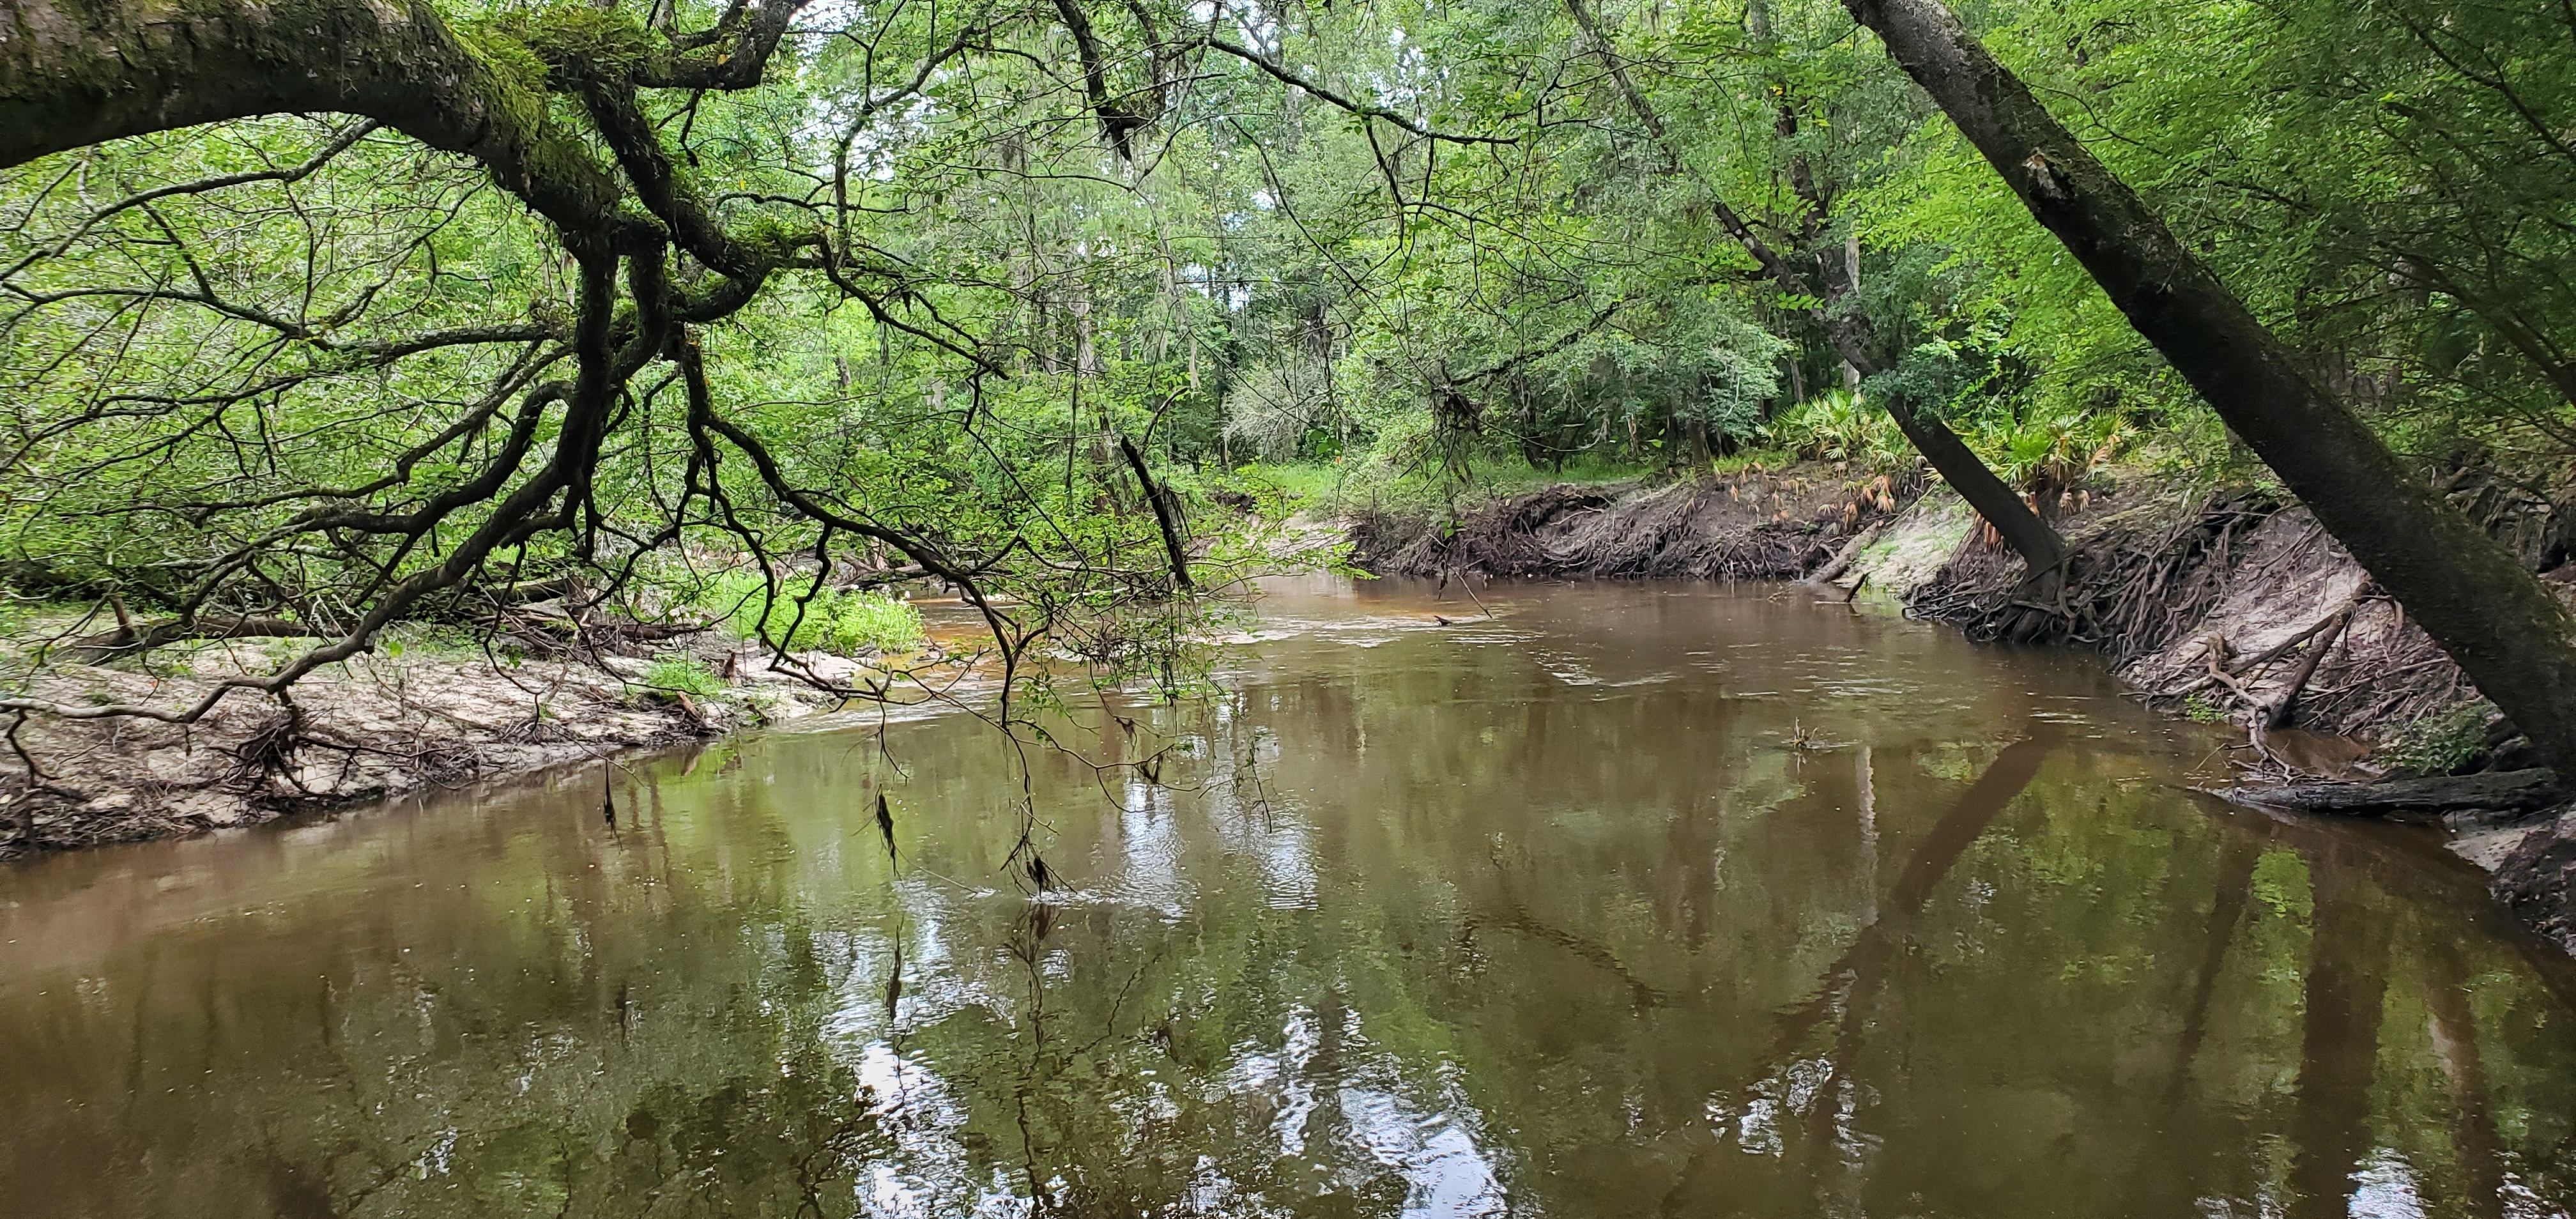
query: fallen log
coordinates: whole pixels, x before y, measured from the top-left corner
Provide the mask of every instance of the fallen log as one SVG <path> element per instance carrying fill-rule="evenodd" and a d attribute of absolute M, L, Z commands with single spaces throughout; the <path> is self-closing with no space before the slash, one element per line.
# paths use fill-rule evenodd
<path fill-rule="evenodd" d="M 1843 574 L 1866 547 L 1874 541 L 1882 530 L 1883 522 L 1872 524 L 1846 542 L 1825 565 L 1806 577 L 1807 582 L 1819 584 L 1831 582 Z"/>
<path fill-rule="evenodd" d="M 2571 798 L 2549 769 L 2531 769 L 2456 776 L 2391 780 L 2369 783 L 2329 782 L 2297 783 L 2277 786 L 2204 789 L 2234 803 L 2265 808 L 2351 816 L 2385 816 L 2405 814 L 2433 814 L 2466 809 L 2536 811 Z"/>
<path fill-rule="evenodd" d="M 315 627 L 281 618 L 258 616 L 231 616 L 169 621 L 141 628 L 122 624 L 115 630 L 88 636 L 64 644 L 56 655 L 72 663 L 95 664 L 188 640 L 220 640 L 265 637 L 323 637 L 324 633 Z"/>

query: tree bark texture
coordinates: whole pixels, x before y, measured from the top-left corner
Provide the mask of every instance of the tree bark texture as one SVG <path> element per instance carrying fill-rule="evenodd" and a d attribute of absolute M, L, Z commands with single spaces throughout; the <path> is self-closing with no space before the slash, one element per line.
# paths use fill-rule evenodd
<path fill-rule="evenodd" d="M 2576 628 L 2564 606 L 2502 546 L 2414 477 L 2364 421 L 2303 374 L 2287 347 L 2191 253 L 2131 189 L 2104 166 L 1937 0 L 1844 0 L 1853 17 L 1880 35 L 1891 55 L 1932 97 L 1992 164 L 2040 222 L 2058 236 L 2129 319 L 2385 588 L 2395 595 L 2560 773 L 2576 775 Z"/>
<path fill-rule="evenodd" d="M 489 166 L 495 180 L 570 231 L 595 230 L 621 193 L 594 161 L 548 124 L 541 66 L 536 81 L 510 82 L 461 40 L 427 3 L 358 4 L 321 0 L 214 0 L 186 5 L 73 0 L 0 0 L 0 167 L 118 138 L 266 114 L 337 112 L 374 117 L 431 147 L 471 157 Z"/>
<path fill-rule="evenodd" d="M 1130 439 L 1122 435 L 1118 439 L 1118 444 L 1154 513 L 1177 588 L 1183 592 L 1193 591 L 1193 584 L 1188 570 L 1187 551 L 1170 488 L 1152 479 L 1142 453 Z"/>
<path fill-rule="evenodd" d="M 764 0 L 753 5 L 722 47 L 681 50 L 640 26 L 605 13 L 589 23 L 451 26 L 426 0 L 187 0 L 0 0 L 0 168 L 114 139 L 276 113 L 342 113 L 373 118 L 430 147 L 468 157 L 564 232 L 568 244 L 624 253 L 654 246 L 661 234 L 617 208 L 625 191 L 580 137 L 550 116 L 549 93 L 564 65 L 598 58 L 617 62 L 624 85 L 727 89 L 752 87 L 801 0 Z"/>

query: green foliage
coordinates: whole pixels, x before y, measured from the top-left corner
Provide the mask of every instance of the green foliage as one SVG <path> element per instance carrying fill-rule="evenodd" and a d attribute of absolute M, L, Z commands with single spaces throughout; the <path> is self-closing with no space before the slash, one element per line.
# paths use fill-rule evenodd
<path fill-rule="evenodd" d="M 2344 396 L 2406 448 L 2440 457 L 2461 446 L 2492 446 L 2553 463 L 2568 450 L 2575 384 L 2562 349 L 2533 339 L 2576 323 L 2576 168 L 2562 137 L 2576 119 L 2576 90 L 2563 68 L 2576 14 L 2548 6 L 2394 1 L 2363 6 L 2304 0 L 2280 4 L 2139 6 L 2091 0 L 2067 5 L 2005 4 L 1981 11 L 1981 34 L 2044 96 L 2087 100 L 2052 107 Z M 2001 343 L 2029 365 L 2033 398 L 2154 423 L 2188 414 L 2188 394 L 1948 123 L 1932 121 L 1893 155 L 1890 174 L 1854 200 L 1876 237 L 1895 245 L 1940 244 L 1966 273 L 1964 305 L 2002 321 Z M 2199 456 L 2229 459 L 2222 439 L 2194 437 Z"/>
<path fill-rule="evenodd" d="M 2493 705 L 2482 700 L 2414 721 L 2398 731 L 2377 753 L 2378 758 L 2398 774 L 2438 776 L 2448 774 L 2476 758 L 2484 748 L 2487 731 L 2496 714 Z"/>
<path fill-rule="evenodd" d="M 665 56 L 665 48 L 631 11 L 575 1 L 538 9 L 506 12 L 481 25 L 486 36 L 499 35 L 521 44 L 542 61 L 552 64 L 581 62 L 589 72 L 627 73 Z"/>
<path fill-rule="evenodd" d="M 638 684 L 652 690 L 702 697 L 722 695 L 727 689 L 726 683 L 703 663 L 692 657 L 674 655 L 656 658 L 638 680 Z"/>
<path fill-rule="evenodd" d="M 1511 456 L 1477 456 L 1458 468 L 1399 467 L 1380 460 L 1332 464 L 1260 465 L 1239 472 L 1247 481 L 1264 480 L 1277 489 L 1279 500 L 1273 514 L 1302 511 L 1318 515 L 1355 514 L 1385 511 L 1452 515 L 1462 503 L 1516 494 L 1560 483 L 1601 485 L 1632 483 L 1655 473 L 1655 467 L 1620 460 L 1616 454 L 1588 453 L 1569 458 L 1562 465 L 1534 466 Z"/>
<path fill-rule="evenodd" d="M 821 651 L 842 656 L 910 650 L 926 641 L 922 619 L 917 608 L 881 593 L 829 588 L 812 592 L 809 576 L 771 586 L 757 570 L 736 569 L 716 577 L 699 595 L 695 603 L 738 639 L 756 640 L 791 651 Z"/>
<path fill-rule="evenodd" d="M 1967 439 L 2005 481 L 2029 493 L 2055 495 L 2078 486 L 2097 468 L 2117 457 L 2135 437 L 2135 429 L 2117 413 L 2092 414 L 2068 406 L 2035 408 L 2019 419 L 1999 415 L 1983 420 Z"/>
<path fill-rule="evenodd" d="M 1784 411 L 1761 430 L 1764 438 L 1800 457 L 1815 460 L 1856 463 L 1867 469 L 1882 470 L 1911 465 L 1917 458 L 1894 419 L 1883 410 L 1869 406 L 1861 395 L 1838 388 Z"/>

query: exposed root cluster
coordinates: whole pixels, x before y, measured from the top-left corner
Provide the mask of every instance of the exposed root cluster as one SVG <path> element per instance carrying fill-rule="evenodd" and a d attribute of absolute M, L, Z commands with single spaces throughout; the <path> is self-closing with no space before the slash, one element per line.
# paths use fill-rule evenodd
<path fill-rule="evenodd" d="M 2059 577 L 2027 580 L 2019 562 L 1981 533 L 1972 532 L 1938 580 L 1918 592 L 1908 605 L 1917 615 L 1956 624 L 1979 641 L 2069 643 L 2107 649 L 2120 664 L 2165 646 L 2203 618 L 2224 592 L 2248 536 L 2279 509 L 2276 500 L 2253 492 L 2228 492 L 2203 496 L 2180 510 L 2170 503 L 2139 503 L 2068 520 L 2068 559 Z"/>
<path fill-rule="evenodd" d="M 2060 571 L 2032 579 L 2016 560 L 1970 534 L 1935 578 L 1910 594 L 1907 607 L 1918 616 L 1953 623 L 1982 641 L 2077 644 L 2105 650 L 2129 681 L 2166 709 L 2244 724 L 2254 731 L 2253 752 L 2270 764 L 2261 733 L 2292 724 L 2332 734 L 2369 738 L 2476 700 L 2477 692 L 2454 663 L 2306 512 L 2259 490 L 2227 489 L 2178 500 L 2114 494 L 2099 509 L 2064 521 L 2070 556 Z M 2474 466 L 2445 484 L 2531 562 L 2567 571 L 2563 519 L 2544 497 L 2523 493 Z M 2499 729 L 2478 753 L 2499 764 L 2523 764 L 2509 729 Z"/>
<path fill-rule="evenodd" d="M 1850 536 L 1891 514 L 1911 489 L 1886 476 L 1854 480 L 1819 466 L 1773 473 L 1756 469 L 1731 477 L 1652 488 L 1556 485 L 1455 514 L 1450 523 L 1382 514 L 1363 518 L 1353 530 L 1358 564 L 1380 574 L 1430 576 L 1464 572 L 1510 577 L 1773 579 L 1805 577 L 1833 558 Z"/>

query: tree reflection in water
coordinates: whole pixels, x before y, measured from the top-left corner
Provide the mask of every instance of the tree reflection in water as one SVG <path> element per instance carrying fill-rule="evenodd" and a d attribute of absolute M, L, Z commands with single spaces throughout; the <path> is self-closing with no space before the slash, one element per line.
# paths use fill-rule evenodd
<path fill-rule="evenodd" d="M 2428 1215 L 2551 1214 L 2575 1191 L 2576 1017 L 2565 967 L 2500 922 L 2475 873 L 2404 831 L 2272 820 L 2203 803 L 2171 785 L 2207 745 L 2126 705 L 2080 658 L 1971 649 L 1935 630 L 1750 590 L 1634 587 L 1506 589 L 1493 620 L 1436 628 L 1427 589 L 1292 592 L 1219 700 L 1076 711 L 1064 737 L 1098 742 L 1084 759 L 1042 753 L 1032 782 L 1058 886 L 1032 895 L 1005 870 L 1019 792 L 988 728 L 961 720 L 897 724 L 874 736 L 778 734 L 638 766 L 605 824 L 596 774 L 287 830 L 62 858 L 11 874 L 0 950 L 0 1198 L 43 1215 L 1961 1215 L 2349 1213 L 2402 1201 Z"/>

